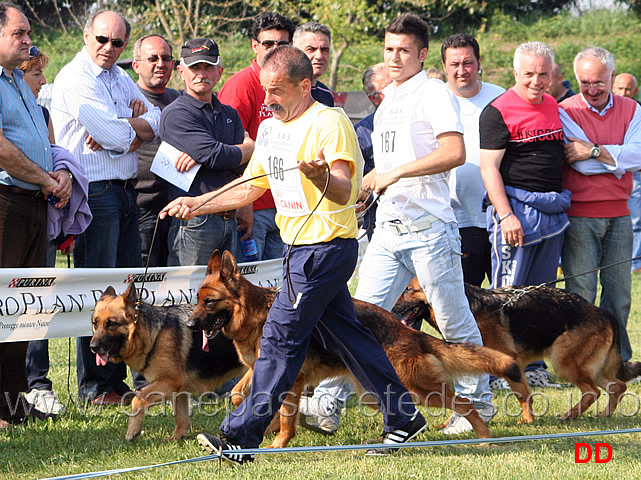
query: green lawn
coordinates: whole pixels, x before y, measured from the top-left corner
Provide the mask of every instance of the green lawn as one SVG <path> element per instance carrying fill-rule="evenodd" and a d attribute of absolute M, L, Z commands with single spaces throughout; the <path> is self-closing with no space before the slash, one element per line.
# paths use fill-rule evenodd
<path fill-rule="evenodd" d="M 444 446 L 407 449 L 394 456 L 383 458 L 365 458 L 362 451 L 260 455 L 254 464 L 232 469 L 213 461 L 177 465 L 123 474 L 113 478 L 158 479 L 209 479 L 213 477 L 248 479 L 302 479 L 323 478 L 376 479 L 437 478 L 504 479 L 629 478 L 638 477 L 641 470 L 640 433 L 597 437 L 542 440 L 529 442 L 474 446 Z M 35 422 L 0 433 L 0 478 L 29 479 L 156 464 L 201 456 L 194 437 L 200 431 L 216 431 L 224 415 L 226 405 L 221 402 L 193 414 L 193 432 L 186 441 L 165 443 L 173 428 L 173 419 L 158 408 L 146 419 L 144 435 L 132 443 L 124 442 L 128 412 L 119 407 L 86 407 L 75 403 L 77 391 L 75 376 L 75 340 L 58 339 L 51 341 L 51 374 L 56 392 L 68 406 L 67 413 L 55 422 Z M 539 420 L 532 426 L 518 425 L 518 404 L 504 392 L 493 399 L 500 412 L 490 424 L 492 434 L 497 437 L 624 429 L 641 427 L 639 415 L 641 384 L 632 384 L 616 415 L 607 419 L 594 419 L 592 411 L 577 421 L 562 423 L 558 418 L 578 398 L 579 392 L 574 386 L 556 390 L 539 390 L 534 405 Z M 354 405 L 346 410 L 338 435 L 329 438 L 302 429 L 290 446 L 361 444 L 366 439 L 378 436 L 382 427 L 381 415 Z M 608 442 L 613 448 L 613 460 L 606 464 L 574 464 L 574 442 Z M 636 358 L 641 358 L 641 313 L 639 292 L 641 276 L 635 274 L 633 284 L 633 308 L 629 329 L 633 346 L 637 348 Z M 416 440 L 425 441 L 446 439 L 435 427 L 448 417 L 444 412 L 424 409 L 430 428 Z M 472 433 L 457 438 L 475 438 Z"/>

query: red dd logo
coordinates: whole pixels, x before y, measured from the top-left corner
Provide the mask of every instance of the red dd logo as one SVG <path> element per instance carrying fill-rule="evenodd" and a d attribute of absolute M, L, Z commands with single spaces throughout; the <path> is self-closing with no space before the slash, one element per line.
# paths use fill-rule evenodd
<path fill-rule="evenodd" d="M 594 448 L 594 463 L 608 463 L 612 459 L 613 453 L 612 447 L 607 443 L 595 443 Z M 575 463 L 588 463 L 592 459 L 593 449 L 588 443 L 575 443 L 575 453 L 574 457 Z M 601 457 L 601 453 L 602 449 L 605 449 L 607 453 L 605 458 Z M 584 457 L 582 459 L 582 453 L 584 453 Z"/>

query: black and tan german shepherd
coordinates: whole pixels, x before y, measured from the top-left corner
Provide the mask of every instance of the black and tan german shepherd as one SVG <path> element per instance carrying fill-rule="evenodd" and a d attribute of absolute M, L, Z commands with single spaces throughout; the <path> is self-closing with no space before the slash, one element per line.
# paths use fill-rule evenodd
<path fill-rule="evenodd" d="M 448 343 L 403 325 L 391 314 L 376 306 L 355 300 L 354 304 L 358 318 L 365 328 L 369 328 L 383 347 L 402 382 L 421 404 L 452 409 L 467 417 L 479 437 L 486 438 L 490 436 L 489 430 L 469 400 L 454 396 L 447 383 L 453 375 L 488 373 L 518 381 L 521 376 L 514 361 L 508 356 L 490 349 L 466 343 Z M 259 354 L 260 340 L 269 309 L 276 295 L 275 291 L 253 285 L 240 274 L 233 256 L 226 250 L 222 255 L 216 250 L 210 258 L 205 279 L 199 288 L 197 305 L 188 323 L 191 328 L 204 331 L 212 338 L 220 331 L 233 340 L 241 359 L 250 369 L 233 390 L 242 394 L 231 398 L 238 406 L 242 401 L 242 395 L 248 395 L 251 382 L 251 370 Z M 280 434 L 273 440 L 272 447 L 285 447 L 295 434 L 298 404 L 301 392 L 306 385 L 316 385 L 325 378 L 350 375 L 349 371 L 339 359 L 323 348 L 316 340 L 312 339 L 306 359 L 296 380 L 280 409 Z"/>
<path fill-rule="evenodd" d="M 506 379 L 512 390 L 516 393 L 522 408 L 522 422 L 530 423 L 534 421 L 530 391 L 522 369 L 531 362 L 545 358 L 552 366 L 559 377 L 577 386 L 582 392 L 581 400 L 560 418 L 564 420 L 576 418 L 587 410 L 600 395 L 599 386 L 609 394 L 608 405 L 598 416 L 609 416 L 616 410 L 621 395 L 627 390 L 625 382 L 641 374 L 641 362 L 621 362 L 619 328 L 617 321 L 610 313 L 591 304 L 580 296 L 569 291 L 546 286 L 534 289 L 507 287 L 487 290 L 466 283 L 465 292 L 483 339 L 484 345 L 510 355 L 518 364 L 521 370 L 521 380 Z M 393 309 L 394 313 L 401 315 L 403 324 L 414 326 L 423 319 L 438 330 L 434 314 L 418 281 L 414 278 Z"/>
<path fill-rule="evenodd" d="M 98 365 L 104 365 L 107 361 L 118 362 L 123 361 L 131 368 L 143 374 L 149 383 L 137 393 L 132 402 L 132 409 L 125 438 L 130 441 L 136 438 L 141 432 L 145 412 L 151 405 L 166 401 L 172 401 L 176 425 L 170 440 L 177 440 L 187 435 L 190 427 L 189 407 L 190 393 L 197 394 L 214 391 L 229 379 L 240 376 L 246 371 L 246 367 L 241 363 L 231 340 L 221 335 L 209 342 L 203 336 L 202 332 L 192 331 L 185 324 L 194 309 L 194 305 L 154 306 L 144 303 L 137 305 L 136 291 L 133 281 L 122 295 L 117 295 L 112 287 L 107 288 L 95 306 L 92 319 L 93 336 L 89 344 Z"/>

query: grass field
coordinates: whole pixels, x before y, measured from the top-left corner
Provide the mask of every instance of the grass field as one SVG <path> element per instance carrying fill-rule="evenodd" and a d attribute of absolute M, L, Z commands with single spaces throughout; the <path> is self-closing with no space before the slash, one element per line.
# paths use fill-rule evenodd
<path fill-rule="evenodd" d="M 437 479 L 510 479 L 641 478 L 641 434 L 616 435 L 544 440 L 477 446 L 443 446 L 406 449 L 394 456 L 379 458 L 365 457 L 362 451 L 260 455 L 255 463 L 233 469 L 212 461 L 167 466 L 118 475 L 110 478 L 137 479 L 200 479 L 223 478 L 254 479 Z M 51 356 L 51 374 L 56 392 L 67 407 L 67 413 L 55 422 L 36 421 L 0 433 L 0 479 L 30 479 L 165 463 L 202 456 L 195 442 L 196 433 L 203 431 L 215 432 L 225 414 L 226 404 L 221 401 L 194 412 L 192 432 L 188 439 L 178 442 L 163 442 L 173 431 L 173 417 L 158 406 L 146 419 L 143 436 L 131 443 L 124 442 L 128 411 L 119 407 L 96 407 L 77 404 L 75 372 L 75 341 L 59 339 L 50 342 Z M 506 393 L 496 395 L 493 402 L 500 411 L 490 424 L 492 435 L 500 437 L 625 429 L 641 427 L 640 408 L 641 384 L 631 384 L 618 412 L 612 418 L 596 419 L 592 410 L 577 421 L 562 423 L 559 418 L 579 396 L 578 388 L 568 387 L 561 389 L 538 389 L 534 404 L 537 420 L 535 425 L 519 425 L 518 403 Z M 334 437 L 326 437 L 301 429 L 290 446 L 335 445 L 359 444 L 381 433 L 382 415 L 360 407 L 355 403 L 345 411 L 339 431 Z M 613 451 L 612 461 L 604 464 L 574 464 L 574 442 L 583 442 L 594 446 L 595 442 L 609 442 Z M 629 331 L 637 359 L 641 358 L 641 275 L 635 275 L 633 281 L 633 311 L 630 317 Z M 424 441 L 448 439 L 434 427 L 446 420 L 448 413 L 422 408 L 430 428 L 416 440 Z M 470 433 L 456 438 L 476 438 Z M 267 437 L 264 446 L 272 441 Z"/>

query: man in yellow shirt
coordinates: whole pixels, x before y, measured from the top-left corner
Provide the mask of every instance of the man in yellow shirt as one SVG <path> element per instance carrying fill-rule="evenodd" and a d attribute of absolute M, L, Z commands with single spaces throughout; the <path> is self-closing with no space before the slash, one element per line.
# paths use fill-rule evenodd
<path fill-rule="evenodd" d="M 353 272 L 357 259 L 357 224 L 353 207 L 357 197 L 363 161 L 353 128 L 344 113 L 315 102 L 311 95 L 312 66 L 305 53 L 293 47 L 284 46 L 271 51 L 264 60 L 259 79 L 266 93 L 265 103 L 274 115 L 260 124 L 255 150 L 245 173 L 246 178 L 268 173 L 268 177 L 252 180 L 216 198 L 197 211 L 200 215 L 241 207 L 250 203 L 271 187 L 277 209 L 276 220 L 284 242 L 293 246 L 289 254 L 290 282 L 286 282 L 270 310 L 263 332 L 260 355 L 254 367 L 251 393 L 240 409 L 222 421 L 220 438 L 206 433 L 198 435 L 199 443 L 210 453 L 257 447 L 262 442 L 264 432 L 280 405 L 281 394 L 289 390 L 297 376 L 305 357 L 312 334 L 323 342 L 330 352 L 342 359 L 358 380 L 379 395 L 385 424 L 382 443 L 397 444 L 411 440 L 425 428 L 425 420 L 413 405 L 406 405 L 410 395 L 400 382 L 381 346 L 357 319 L 346 283 Z M 203 202 L 208 195 L 178 198 L 165 207 L 169 214 L 181 220 L 195 217 L 191 209 Z M 231 463 L 253 462 L 254 454 L 225 453 L 223 458 Z M 391 447 L 375 453 L 391 453 L 397 449 Z"/>

